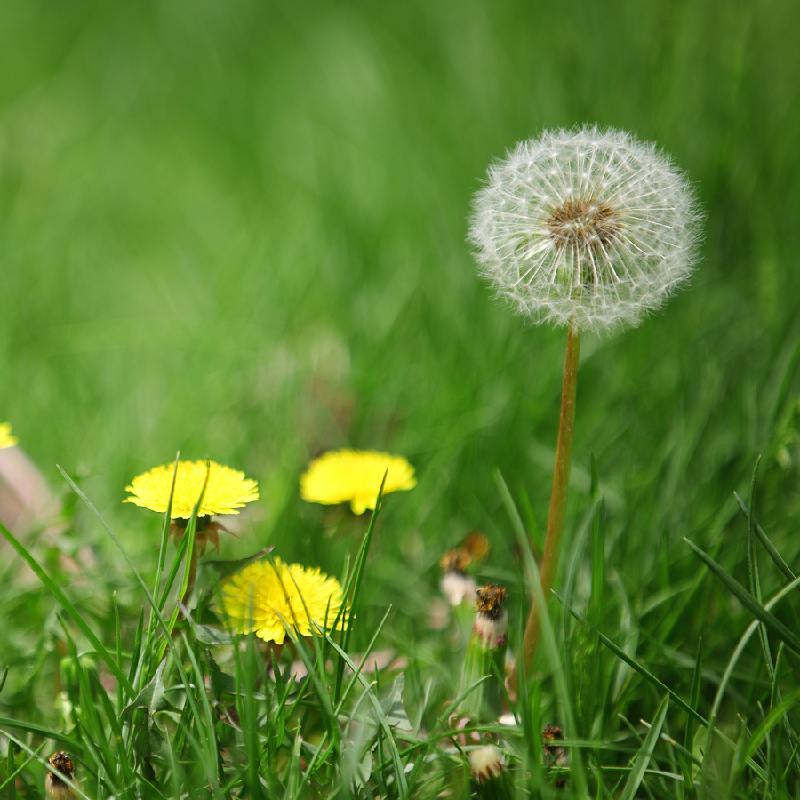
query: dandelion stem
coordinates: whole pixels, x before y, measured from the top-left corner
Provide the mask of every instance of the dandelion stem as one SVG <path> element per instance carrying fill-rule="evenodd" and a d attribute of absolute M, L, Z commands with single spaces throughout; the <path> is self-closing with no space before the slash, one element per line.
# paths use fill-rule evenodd
<path fill-rule="evenodd" d="M 543 597 L 547 597 L 556 574 L 560 546 L 564 525 L 566 499 L 571 463 L 577 376 L 579 359 L 579 336 L 571 325 L 568 332 L 562 382 L 562 392 L 553 477 L 543 555 L 540 566 L 540 579 Z M 526 668 L 530 668 L 538 645 L 540 630 L 539 620 L 541 611 L 533 600 L 525 627 L 523 648 Z"/>
<path fill-rule="evenodd" d="M 196 580 L 198 553 L 196 547 L 192 550 L 187 582 L 186 589 L 181 598 L 181 603 L 186 604 L 193 591 Z"/>

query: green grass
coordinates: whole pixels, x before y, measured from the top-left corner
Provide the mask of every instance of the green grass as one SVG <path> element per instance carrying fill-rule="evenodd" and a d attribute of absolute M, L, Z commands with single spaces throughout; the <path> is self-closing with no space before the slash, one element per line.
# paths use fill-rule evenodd
<path fill-rule="evenodd" d="M 469 203 L 491 159 L 545 127 L 597 121 L 658 142 L 692 178 L 706 215 L 702 260 L 692 285 L 636 330 L 583 341 L 565 552 L 542 648 L 506 741 L 515 796 L 570 796 L 585 782 L 590 797 L 789 798 L 800 796 L 797 628 L 800 501 L 800 167 L 800 109 L 794 99 L 800 56 L 793 37 L 800 15 L 792 1 L 527 4 L 516 2 L 305 3 L 245 2 L 44 3 L 0 0 L 0 243 L 0 412 L 65 501 L 66 528 L 55 544 L 35 540 L 0 548 L 0 795 L 41 797 L 46 757 L 61 747 L 75 756 L 81 790 L 89 797 L 228 797 L 435 796 L 466 791 L 461 756 L 444 748 L 464 650 L 427 624 L 438 593 L 438 558 L 473 528 L 486 531 L 493 548 L 479 575 L 509 586 L 512 646 L 517 646 L 534 571 L 520 564 L 520 538 L 541 541 L 555 440 L 563 335 L 513 318 L 477 278 L 465 237 Z M 236 465 L 260 481 L 263 499 L 237 538 L 224 539 L 220 559 L 243 558 L 263 548 L 341 576 L 354 565 L 367 525 L 301 502 L 296 481 L 311 455 L 342 444 L 404 453 L 417 467 L 417 489 L 385 498 L 359 584 L 358 619 L 345 653 L 337 641 L 296 643 L 310 675 L 298 688 L 251 643 L 235 653 L 211 642 L 213 568 L 201 572 L 199 628 L 176 622 L 180 635 L 166 636 L 183 567 L 170 541 L 160 562 L 161 520 L 120 502 L 130 476 L 181 454 Z M 562 726 L 572 751 L 565 791 L 542 765 L 539 732 L 547 722 Z M 407 659 L 407 668 L 375 677 L 338 668 L 373 641 Z M 64 480 L 57 463 L 96 507 L 99 517 Z M 64 571 L 62 555 L 77 557 L 80 573 Z M 41 564 L 42 580 L 34 578 L 22 558 Z"/>

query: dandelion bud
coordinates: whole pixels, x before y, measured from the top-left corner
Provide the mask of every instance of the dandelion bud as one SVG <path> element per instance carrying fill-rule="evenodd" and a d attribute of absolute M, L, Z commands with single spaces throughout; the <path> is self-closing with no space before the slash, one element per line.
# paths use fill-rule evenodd
<path fill-rule="evenodd" d="M 474 196 L 470 235 L 482 273 L 519 313 L 535 321 L 572 326 L 576 331 L 605 329 L 621 324 L 636 324 L 646 312 L 661 306 L 668 294 L 689 278 L 697 250 L 699 213 L 688 181 L 654 145 L 637 141 L 626 132 L 586 127 L 573 130 L 546 131 L 539 138 L 519 143 L 504 160 L 490 167 L 487 185 Z"/>

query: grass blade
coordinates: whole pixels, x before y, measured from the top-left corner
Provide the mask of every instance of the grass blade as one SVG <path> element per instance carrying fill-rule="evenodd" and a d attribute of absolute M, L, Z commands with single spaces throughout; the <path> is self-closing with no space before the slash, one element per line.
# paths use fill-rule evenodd
<path fill-rule="evenodd" d="M 725 586 L 740 602 L 749 611 L 768 628 L 792 650 L 800 655 L 800 640 L 794 635 L 792 631 L 756 600 L 750 592 L 731 576 L 710 556 L 687 538 L 684 539 L 695 553 L 709 568 Z"/>
<path fill-rule="evenodd" d="M 388 474 L 388 468 L 383 476 L 369 524 L 358 551 L 352 573 L 348 577 L 343 591 L 344 601 L 334 621 L 333 630 L 337 627 L 344 614 L 348 614 L 348 619 L 341 636 L 342 650 L 346 652 L 349 650 L 352 628 L 357 612 L 357 604 L 365 566 L 374 532 L 376 522 L 381 510 L 385 484 Z M 333 703 L 338 704 L 343 679 L 344 663 L 340 660 L 337 666 L 336 680 L 333 696 Z"/>
<path fill-rule="evenodd" d="M 751 509 L 738 493 L 734 491 L 734 496 L 738 504 L 740 509 L 747 519 L 751 527 L 752 532 L 762 545 L 767 553 L 781 573 L 789 580 L 793 580 L 796 576 L 775 547 L 760 524 L 755 519 L 752 514 Z"/>
<path fill-rule="evenodd" d="M 367 679 L 343 649 L 330 636 L 326 636 L 329 645 L 335 650 L 346 665 L 353 671 L 366 693 L 374 712 L 379 726 L 382 730 L 389 748 L 395 776 L 397 783 L 397 792 L 399 797 L 408 797 L 408 787 L 402 760 L 397 747 L 397 743 L 386 715 L 375 692 L 375 685 Z"/>
<path fill-rule="evenodd" d="M 509 513 L 523 561 L 523 577 L 527 596 L 531 597 L 541 610 L 539 623 L 542 651 L 552 671 L 557 697 L 569 736 L 575 737 L 576 727 L 566 669 L 560 657 L 558 645 L 542 588 L 537 564 L 534 559 L 518 512 L 512 496 L 501 474 L 497 472 L 496 477 L 503 501 Z M 570 774 L 574 782 L 575 795 L 581 797 L 588 793 L 582 755 L 579 750 L 573 750 Z M 526 687 L 527 681 L 520 681 L 520 700 L 525 701 L 523 691 Z"/>
<path fill-rule="evenodd" d="M 745 758 L 752 758 L 760 747 L 764 740 L 775 725 L 779 724 L 785 717 L 788 711 L 800 701 L 800 690 L 796 690 L 786 696 L 780 703 L 773 707 L 767 715 L 754 730 L 746 749 Z"/>
<path fill-rule="evenodd" d="M 698 638 L 697 648 L 690 693 L 690 705 L 697 710 L 700 698 L 702 671 L 702 639 Z M 684 763 L 684 797 L 689 797 L 693 789 L 694 766 L 689 758 L 685 758 Z M 684 748 L 691 756 L 695 727 L 695 718 L 689 714 L 686 724 L 684 735 Z"/>
<path fill-rule="evenodd" d="M 25 731 L 55 741 L 59 742 L 75 752 L 79 752 L 81 748 L 79 742 L 71 737 L 65 734 L 45 728 L 36 724 L 25 722 L 4 716 L 0 716 L 0 728 L 12 728 Z"/>
<path fill-rule="evenodd" d="M 662 700 L 657 710 L 652 724 L 636 756 L 623 791 L 619 800 L 634 800 L 652 756 L 656 744 L 660 735 L 667 713 L 669 702 L 668 694 Z"/>
<path fill-rule="evenodd" d="M 76 625 L 92 645 L 95 650 L 127 692 L 131 698 L 134 693 L 133 688 L 124 672 L 108 650 L 97 637 L 72 602 L 55 582 L 50 577 L 31 554 L 5 526 L 0 523 L 0 533 L 18 554 L 28 565 L 40 581 L 66 611 Z"/>

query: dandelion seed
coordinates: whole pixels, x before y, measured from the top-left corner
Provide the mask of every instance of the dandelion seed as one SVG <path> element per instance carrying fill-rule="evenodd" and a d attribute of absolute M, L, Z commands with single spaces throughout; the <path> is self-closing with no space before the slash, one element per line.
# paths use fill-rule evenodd
<path fill-rule="evenodd" d="M 691 188 L 682 173 L 652 144 L 639 142 L 625 132 L 586 127 L 573 130 L 546 131 L 540 138 L 519 143 L 504 160 L 489 168 L 488 185 L 475 195 L 469 239 L 475 247 L 481 272 L 520 314 L 533 320 L 571 326 L 575 331 L 607 329 L 622 324 L 636 324 L 646 312 L 658 308 L 675 288 L 685 282 L 691 273 L 697 249 L 699 215 Z"/>
<path fill-rule="evenodd" d="M 359 515 L 368 509 L 373 509 L 385 474 L 384 494 L 413 489 L 416 484 L 413 467 L 405 458 L 381 452 L 371 451 L 360 451 L 343 449 L 326 453 L 313 461 L 300 479 L 300 495 L 306 501 L 329 505 L 349 502 L 353 513 Z"/>
<path fill-rule="evenodd" d="M 13 435 L 10 423 L 4 422 L 0 424 L 0 450 L 3 449 L 12 447 L 18 444 L 18 439 Z"/>
<path fill-rule="evenodd" d="M 321 630 L 344 627 L 346 614 L 338 615 L 344 604 L 342 588 L 338 580 L 323 573 L 318 569 L 295 564 L 288 565 L 277 558 L 272 561 L 256 561 L 222 582 L 220 592 L 220 609 L 236 632 L 244 634 L 253 633 L 264 641 L 282 644 L 288 628 L 300 636 L 310 636 Z"/>
<path fill-rule="evenodd" d="M 123 501 L 161 513 L 166 512 L 172 494 L 171 516 L 173 520 L 191 518 L 195 506 L 202 495 L 202 501 L 197 513 L 198 518 L 216 515 L 236 515 L 248 503 L 259 499 L 258 482 L 247 478 L 244 473 L 213 461 L 197 460 L 193 461 L 179 461 L 175 472 L 175 463 L 166 464 L 152 469 L 135 477 L 125 490 L 131 494 Z M 172 489 L 174 473 L 175 477 L 174 493 Z"/>

